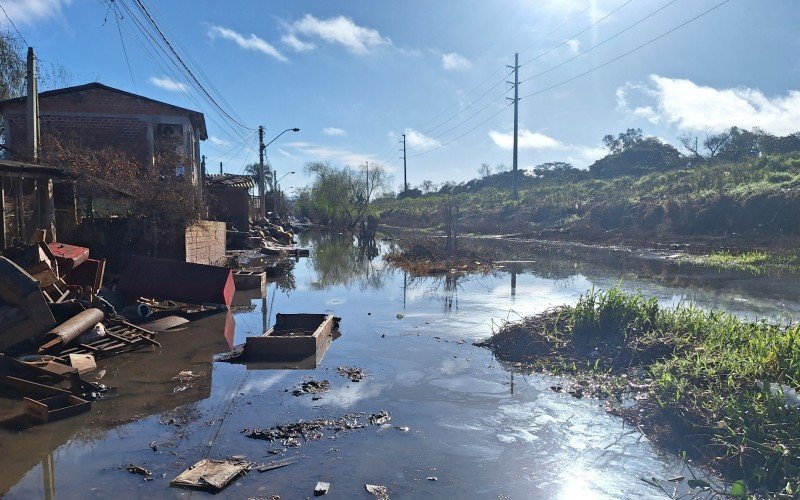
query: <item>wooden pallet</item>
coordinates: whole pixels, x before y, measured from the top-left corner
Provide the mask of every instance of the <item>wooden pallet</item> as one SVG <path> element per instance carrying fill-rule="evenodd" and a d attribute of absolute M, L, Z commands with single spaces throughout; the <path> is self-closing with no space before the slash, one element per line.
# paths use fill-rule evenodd
<path fill-rule="evenodd" d="M 58 354 L 57 359 L 68 363 L 69 354 L 93 354 L 95 358 L 102 358 L 140 349 L 151 345 L 160 346 L 159 342 L 154 339 L 155 333 L 122 320 L 108 320 L 104 322 L 106 335 L 98 340 L 69 347 Z"/>

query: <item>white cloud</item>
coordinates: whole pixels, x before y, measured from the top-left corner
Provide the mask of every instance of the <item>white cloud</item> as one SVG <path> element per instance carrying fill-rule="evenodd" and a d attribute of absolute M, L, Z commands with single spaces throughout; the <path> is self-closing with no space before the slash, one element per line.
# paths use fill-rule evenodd
<path fill-rule="evenodd" d="M 446 70 L 450 71 L 457 70 L 462 70 L 469 69 L 473 64 L 466 58 L 458 54 L 453 52 L 454 53 L 442 53 L 442 67 Z"/>
<path fill-rule="evenodd" d="M 547 135 L 523 129 L 519 131 L 518 144 L 518 149 L 561 149 L 565 147 L 561 142 Z M 495 144 L 503 149 L 509 150 L 513 149 L 513 133 L 502 133 L 491 129 L 488 134 Z"/>
<path fill-rule="evenodd" d="M 209 136 L 209 141 L 213 144 L 217 146 L 224 147 L 230 147 L 231 145 L 230 143 L 224 140 L 212 135 L 213 136 Z"/>
<path fill-rule="evenodd" d="M 629 83 L 617 90 L 618 109 L 655 124 L 664 123 L 671 124 L 683 131 L 702 131 L 717 132 L 736 126 L 749 129 L 757 127 L 773 134 L 786 135 L 800 130 L 800 91 L 792 90 L 781 96 L 768 97 L 761 90 L 744 87 L 732 88 L 716 88 L 699 85 L 687 79 L 677 79 L 651 75 L 647 83 Z M 631 100 L 643 100 L 632 105 Z"/>
<path fill-rule="evenodd" d="M 252 33 L 247 37 L 231 29 L 219 26 L 210 26 L 207 34 L 212 38 L 220 37 L 233 42 L 243 49 L 257 51 L 284 62 L 289 61 L 286 57 L 272 45 Z"/>
<path fill-rule="evenodd" d="M 292 49 L 297 52 L 303 52 L 310 51 L 316 48 L 316 45 L 312 43 L 303 41 L 298 38 L 294 33 L 288 33 L 281 38 L 283 43 L 288 46 Z"/>
<path fill-rule="evenodd" d="M 411 128 L 407 128 L 404 132 L 406 136 L 406 148 L 421 148 L 424 150 L 435 148 L 441 146 L 441 142 L 438 140 L 430 137 L 421 132 Z"/>
<path fill-rule="evenodd" d="M 149 83 L 164 90 L 172 91 L 177 92 L 187 92 L 187 88 L 185 84 L 175 81 L 170 78 L 165 76 L 161 77 L 156 77 L 154 76 L 149 78 Z"/>
<path fill-rule="evenodd" d="M 368 154 L 362 154 L 344 149 L 321 144 L 300 141 L 296 142 L 285 143 L 285 147 L 293 150 L 294 154 L 289 152 L 290 156 L 299 156 L 304 157 L 310 160 L 329 160 L 337 163 L 350 165 L 355 167 L 362 164 L 366 161 L 375 161 L 374 155 Z"/>
<path fill-rule="evenodd" d="M 586 0 L 539 0 L 536 5 L 546 14 L 565 19 L 573 16 L 587 9 Z M 587 15 L 593 22 L 597 21 L 607 14 L 607 13 L 598 6 L 598 2 L 593 0 L 588 7 Z"/>
<path fill-rule="evenodd" d="M 339 16 L 326 19 L 320 19 L 310 14 L 306 14 L 303 18 L 289 25 L 289 36 L 303 35 L 307 37 L 315 37 L 327 42 L 341 45 L 351 52 L 361 55 L 370 53 L 375 49 L 392 44 L 391 40 L 381 35 L 377 30 L 360 26 L 351 19 L 344 16 Z M 300 43 L 305 44 L 309 43 L 297 39 Z"/>
<path fill-rule="evenodd" d="M 581 46 L 581 42 L 578 40 L 573 38 L 566 41 L 566 45 L 571 53 L 574 55 L 578 54 L 580 51 Z"/>
<path fill-rule="evenodd" d="M 587 146 L 568 146 L 568 155 L 565 161 L 579 168 L 583 168 L 587 167 L 596 161 L 608 155 L 608 151 L 605 147 L 599 146 L 595 147 Z"/>
<path fill-rule="evenodd" d="M 348 135 L 346 131 L 340 128 L 332 127 L 326 127 L 323 129 L 323 133 L 330 136 L 343 136 Z"/>
<path fill-rule="evenodd" d="M 32 25 L 39 21 L 47 20 L 61 17 L 63 8 L 71 4 L 71 0 L 3 0 L 2 5 L 9 17 L 16 25 Z M 0 16 L 0 25 L 7 28 L 10 27 L 5 16 Z"/>

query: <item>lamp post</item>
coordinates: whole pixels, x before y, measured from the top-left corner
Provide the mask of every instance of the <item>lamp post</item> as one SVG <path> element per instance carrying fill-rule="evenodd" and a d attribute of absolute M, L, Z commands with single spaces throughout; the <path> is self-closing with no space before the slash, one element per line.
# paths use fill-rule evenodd
<path fill-rule="evenodd" d="M 290 131 L 295 132 L 299 132 L 300 128 L 290 128 L 283 131 L 276 136 L 265 145 L 263 141 L 263 135 L 264 129 L 262 125 L 259 129 L 259 136 L 260 144 L 259 155 L 260 159 L 259 164 L 259 176 L 260 198 L 260 214 L 263 220 L 266 214 L 265 210 L 266 200 L 266 190 L 264 166 L 264 155 L 266 148 L 285 133 Z"/>
<path fill-rule="evenodd" d="M 278 201 L 278 182 L 287 176 L 296 173 L 293 171 L 286 174 L 277 179 L 277 173 L 273 168 L 273 212 L 277 214 Z"/>

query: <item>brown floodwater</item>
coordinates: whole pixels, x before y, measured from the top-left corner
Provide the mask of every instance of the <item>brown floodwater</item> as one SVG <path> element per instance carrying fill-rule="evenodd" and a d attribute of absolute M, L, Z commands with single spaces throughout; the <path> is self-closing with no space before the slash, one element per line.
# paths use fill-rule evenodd
<path fill-rule="evenodd" d="M 364 483 L 386 485 L 391 497 L 478 498 L 624 498 L 659 497 L 659 493 L 640 478 L 665 479 L 691 473 L 677 457 L 659 452 L 640 433 L 604 412 L 600 402 L 551 391 L 555 379 L 515 374 L 471 343 L 486 337 L 503 322 L 572 302 L 588 289 L 617 287 L 658 297 L 665 305 L 686 302 L 753 318 L 786 321 L 797 318 L 800 302 L 797 276 L 760 276 L 716 271 L 614 253 L 543 250 L 524 243 L 484 243 L 518 261 L 491 275 L 456 278 L 413 278 L 386 266 L 374 248 L 359 249 L 351 240 L 335 235 L 303 235 L 301 243 L 313 246 L 311 258 L 283 264 L 290 274 L 269 286 L 265 297 L 258 292 L 238 292 L 232 310 L 160 336 L 161 347 L 98 362 L 99 371 L 84 376 L 92 381 L 102 369 L 102 382 L 115 388 L 115 396 L 94 403 L 91 412 L 58 422 L 21 429 L 14 418 L 21 410 L 20 402 L 0 398 L 0 490 L 5 498 L 205 497 L 210 494 L 171 487 L 168 482 L 199 459 L 241 455 L 259 464 L 283 457 L 297 458 L 297 464 L 262 473 L 252 470 L 218 494 L 222 497 L 262 497 L 303 498 L 312 496 L 316 481 L 331 482 L 330 498 L 369 498 Z M 312 360 L 293 370 L 277 365 L 212 363 L 213 356 L 274 324 L 275 313 L 326 312 L 342 317 L 340 334 L 317 367 Z M 335 433 L 288 448 L 247 437 L 242 430 L 317 418 L 337 418 L 352 412 L 376 413 L 385 410 L 391 413 L 391 424 Z M 297 397 L 290 392 L 309 378 L 331 381 L 331 388 L 315 400 L 310 393 Z M 361 367 L 367 374 L 365 381 L 353 382 L 336 372 L 339 366 Z M 131 463 L 152 471 L 151 482 L 124 470 Z M 190 380 L 174 379 L 182 371 L 192 371 Z M 385 252 L 392 243 L 382 242 L 376 250 Z"/>

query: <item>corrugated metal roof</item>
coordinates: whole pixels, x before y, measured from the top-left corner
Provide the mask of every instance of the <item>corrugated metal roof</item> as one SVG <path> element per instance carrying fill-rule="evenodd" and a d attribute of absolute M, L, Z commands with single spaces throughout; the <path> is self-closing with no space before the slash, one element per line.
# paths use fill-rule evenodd
<path fill-rule="evenodd" d="M 14 160 L 0 158 L 0 172 L 24 173 L 46 175 L 53 177 L 63 178 L 68 177 L 68 174 L 60 168 L 51 166 Z"/>
<path fill-rule="evenodd" d="M 225 174 L 220 175 L 206 176 L 206 182 L 210 185 L 216 185 L 237 188 L 244 188 L 251 189 L 255 187 L 255 183 L 252 177 L 243 175 Z"/>

